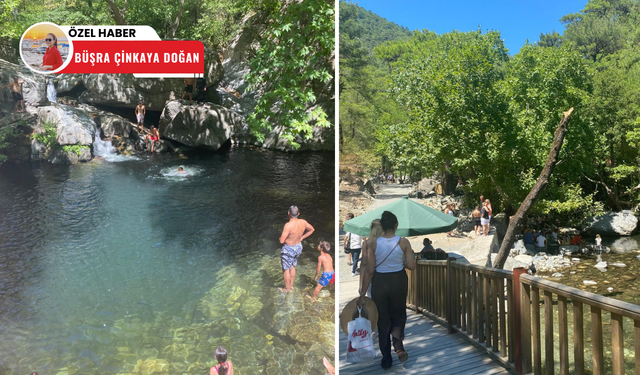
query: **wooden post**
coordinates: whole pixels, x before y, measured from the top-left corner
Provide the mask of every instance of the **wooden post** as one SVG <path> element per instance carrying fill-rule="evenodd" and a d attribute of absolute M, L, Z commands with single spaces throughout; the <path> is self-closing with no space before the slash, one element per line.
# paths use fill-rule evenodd
<path fill-rule="evenodd" d="M 640 320 L 634 320 L 634 334 L 635 356 L 635 374 L 640 374 Z"/>
<path fill-rule="evenodd" d="M 414 299 L 413 302 L 415 309 L 415 313 L 419 313 L 418 292 L 418 286 L 417 288 L 418 283 L 417 279 L 418 279 L 420 265 L 415 264 L 417 265 L 416 266 L 414 270 L 411 274 L 412 278 L 411 279 Z"/>
<path fill-rule="evenodd" d="M 507 280 L 507 294 L 508 316 L 508 362 L 515 363 L 515 348 L 516 344 L 515 335 L 515 319 L 516 313 L 515 309 L 514 287 L 513 289 L 514 281 L 512 280 Z"/>
<path fill-rule="evenodd" d="M 491 306 L 490 297 L 491 293 L 490 276 L 488 275 L 484 275 L 484 311 L 485 333 L 486 338 L 485 341 L 486 347 L 490 347 L 492 342 L 492 331 L 491 322 L 492 324 L 491 315 Z"/>
<path fill-rule="evenodd" d="M 584 375 L 584 360 L 583 317 L 583 306 L 582 302 L 573 301 L 573 319 L 574 323 L 573 327 L 574 331 L 574 351 L 575 375 Z M 639 372 L 635 372 L 639 374 Z"/>
<path fill-rule="evenodd" d="M 612 352 L 613 360 L 612 364 L 613 370 L 613 375 L 623 375 L 625 371 L 624 360 L 624 353 L 623 330 L 623 318 L 620 314 L 611 313 L 611 326 L 612 334 L 611 338 L 612 342 Z"/>
<path fill-rule="evenodd" d="M 477 312 L 478 338 L 478 342 L 485 342 L 485 329 L 484 318 L 485 310 L 483 304 L 483 299 L 484 301 L 483 295 L 484 275 L 478 271 L 478 277 L 477 282 L 478 290 L 477 301 L 478 305 Z"/>
<path fill-rule="evenodd" d="M 522 336 L 522 366 L 524 372 L 528 373 L 532 371 L 531 351 L 531 311 L 530 303 L 531 299 L 530 286 L 527 284 L 520 283 L 521 291 L 521 297 L 520 304 L 521 302 Z"/>
<path fill-rule="evenodd" d="M 549 291 L 544 291 L 545 331 L 545 366 L 547 375 L 554 375 L 554 356 L 553 313 L 553 306 L 552 293 Z"/>
<path fill-rule="evenodd" d="M 471 305 L 471 315 L 472 336 L 474 339 L 478 339 L 478 302 L 477 304 L 478 296 L 478 283 L 477 276 L 476 272 L 472 270 L 470 275 L 471 291 L 472 300 Z"/>
<path fill-rule="evenodd" d="M 601 309 L 593 306 L 591 306 L 592 335 L 592 345 L 593 367 L 593 375 L 604 375 L 604 360 L 603 345 L 602 324 L 602 320 Z"/>
<path fill-rule="evenodd" d="M 542 373 L 541 368 L 541 342 L 540 319 L 540 296 L 538 287 L 532 287 L 532 319 L 533 353 L 533 372 L 535 375 L 539 375 Z"/>
<path fill-rule="evenodd" d="M 450 263 L 456 259 L 452 257 L 447 257 L 446 274 L 446 283 L 447 281 L 446 290 L 446 315 L 448 330 L 449 334 L 457 332 L 453 327 L 454 321 L 454 308 L 453 304 L 455 299 L 454 296 L 454 283 L 453 268 Z"/>
<path fill-rule="evenodd" d="M 516 374 L 520 375 L 524 374 L 523 370 L 522 349 L 522 319 L 521 315 L 522 311 L 521 304 L 521 294 L 520 275 L 525 274 L 527 269 L 523 267 L 513 268 L 513 288 L 515 311 L 514 322 L 515 330 L 514 328 L 515 348 L 515 362 Z"/>
<path fill-rule="evenodd" d="M 500 354 L 503 358 L 507 356 L 507 340 L 506 321 L 507 317 L 506 308 L 506 302 L 504 294 L 505 292 L 505 279 L 501 277 L 499 285 L 499 293 L 498 297 L 500 313 Z"/>
<path fill-rule="evenodd" d="M 491 279 L 491 299 L 492 321 L 492 342 L 493 346 L 492 348 L 494 352 L 499 352 L 499 345 L 498 334 L 499 330 L 498 325 L 499 321 L 498 320 L 498 280 L 502 280 L 495 277 Z"/>
<path fill-rule="evenodd" d="M 568 329 L 567 306 L 567 298 L 559 295 L 558 298 L 558 312 L 559 336 L 560 358 L 560 375 L 569 375 L 568 337 Z"/>

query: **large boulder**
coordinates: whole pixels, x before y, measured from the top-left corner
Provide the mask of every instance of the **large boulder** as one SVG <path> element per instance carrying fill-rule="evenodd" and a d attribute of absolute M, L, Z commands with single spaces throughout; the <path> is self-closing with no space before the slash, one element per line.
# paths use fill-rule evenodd
<path fill-rule="evenodd" d="M 100 110 L 92 106 L 85 104 L 80 104 L 78 107 L 89 114 L 100 129 L 102 139 L 111 139 L 114 137 L 118 137 L 126 139 L 132 138 L 137 139 L 138 135 L 136 129 L 136 125 L 132 123 L 127 119 L 121 116 L 108 112 Z"/>
<path fill-rule="evenodd" d="M 590 234 L 613 235 L 620 235 L 627 236 L 632 234 L 637 229 L 638 219 L 631 211 L 626 210 L 619 212 L 611 212 L 591 219 L 588 225 L 583 231 Z"/>
<path fill-rule="evenodd" d="M 59 105 L 56 104 L 38 108 L 38 126 L 42 127 L 46 121 L 52 123 L 56 126 L 57 138 L 58 144 L 62 146 L 67 145 L 92 145 L 96 125 L 92 118 L 84 111 L 80 109 L 64 105 Z"/>
<path fill-rule="evenodd" d="M 202 107 L 198 106 L 186 106 L 177 101 L 171 101 L 164 107 L 159 124 L 159 129 L 161 136 L 188 146 L 216 150 L 232 137 L 244 140 L 250 140 L 251 136 L 243 117 L 221 106 L 209 103 Z"/>
<path fill-rule="evenodd" d="M 29 113 L 13 113 L 4 117 L 0 117 L 0 128 L 5 133 L 5 137 L 4 141 L 7 143 L 7 147 L 2 150 L 2 154 L 6 155 L 8 161 L 16 162 L 29 161 L 31 153 L 31 135 L 36 124 L 37 118 Z M 10 129 L 5 130 L 6 127 Z"/>
<path fill-rule="evenodd" d="M 184 79 L 172 78 L 136 78 L 131 74 L 89 74 L 75 75 L 63 74 L 58 79 L 58 96 L 78 94 L 80 90 L 79 101 L 104 106 L 135 108 L 138 104 L 142 100 L 147 110 L 156 111 L 162 111 L 167 100 L 173 100 L 181 97 L 184 86 Z"/>
<path fill-rule="evenodd" d="M 13 81 L 16 75 L 25 82 L 22 86 L 22 92 L 25 102 L 25 106 L 38 106 L 46 104 L 48 101 L 46 97 L 45 86 L 45 76 L 31 72 L 27 67 L 15 64 L 0 59 L 0 87 Z M 9 102 L 13 108 L 14 102 L 13 96 L 10 89 L 0 90 L 0 102 Z"/>

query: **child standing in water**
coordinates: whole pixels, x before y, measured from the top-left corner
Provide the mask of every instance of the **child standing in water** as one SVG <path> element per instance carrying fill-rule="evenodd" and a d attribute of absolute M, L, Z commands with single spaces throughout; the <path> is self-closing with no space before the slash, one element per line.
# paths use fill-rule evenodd
<path fill-rule="evenodd" d="M 233 370 L 233 366 L 231 362 L 227 360 L 227 351 L 221 346 L 216 349 L 215 354 L 218 364 L 210 369 L 210 375 L 232 375 L 234 374 Z"/>
<path fill-rule="evenodd" d="M 335 275 L 332 262 L 332 258 L 329 254 L 330 249 L 331 249 L 330 245 L 327 241 L 323 241 L 319 243 L 318 249 L 321 253 L 318 259 L 318 264 L 315 277 L 314 279 L 318 281 L 317 285 L 314 291 L 313 296 L 307 296 L 314 301 L 323 287 L 334 283 L 335 279 Z M 319 280 L 317 279 L 320 274 L 321 267 L 323 271 L 322 275 Z"/>

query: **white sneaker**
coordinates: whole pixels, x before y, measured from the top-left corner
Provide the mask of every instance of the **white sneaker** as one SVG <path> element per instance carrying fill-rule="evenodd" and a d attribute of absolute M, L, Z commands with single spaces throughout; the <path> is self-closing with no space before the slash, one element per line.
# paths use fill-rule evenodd
<path fill-rule="evenodd" d="M 359 272 L 352 272 L 352 277 L 359 276 Z"/>

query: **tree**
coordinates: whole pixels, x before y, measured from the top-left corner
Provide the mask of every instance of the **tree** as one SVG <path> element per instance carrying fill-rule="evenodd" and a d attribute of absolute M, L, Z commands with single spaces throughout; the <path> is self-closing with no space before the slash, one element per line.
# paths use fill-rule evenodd
<path fill-rule="evenodd" d="M 318 92 L 329 91 L 325 89 L 333 79 L 332 69 L 334 46 L 334 15 L 333 2 L 325 0 L 307 0 L 300 2 L 292 2 L 285 6 L 273 10 L 268 28 L 255 57 L 251 61 L 251 71 L 247 76 L 248 81 L 253 90 L 264 87 L 264 93 L 259 97 L 254 111 L 248 118 L 251 128 L 258 137 L 264 139 L 263 130 L 271 130 L 277 123 L 285 126 L 281 136 L 295 147 L 300 146 L 294 141 L 297 134 L 306 140 L 312 136 L 313 125 L 328 127 L 330 123 L 324 110 L 319 106 L 308 111 L 306 107 L 316 101 Z"/>

